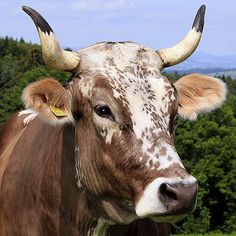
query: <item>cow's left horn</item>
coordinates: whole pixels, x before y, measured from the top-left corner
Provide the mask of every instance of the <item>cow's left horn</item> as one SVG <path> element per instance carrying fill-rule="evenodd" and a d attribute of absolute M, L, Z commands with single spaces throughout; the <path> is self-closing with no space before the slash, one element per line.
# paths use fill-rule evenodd
<path fill-rule="evenodd" d="M 45 19 L 41 16 L 38 12 L 31 8 L 23 5 L 22 9 L 31 17 L 35 24 L 40 38 L 42 49 L 43 58 L 47 66 L 51 68 L 56 70 L 67 71 L 72 71 L 78 66 L 79 62 L 79 55 L 77 52 L 65 51 L 67 50 L 62 50 L 58 41 L 52 29 Z"/>
<path fill-rule="evenodd" d="M 206 6 L 202 5 L 199 9 L 197 13 L 191 29 L 188 33 L 179 43 L 174 46 L 170 48 L 160 49 L 162 50 L 157 51 L 164 63 L 163 67 L 166 67 L 178 64 L 186 59 L 190 56 L 191 56 L 197 47 L 201 38 L 202 33 L 204 24 L 204 19 Z"/>

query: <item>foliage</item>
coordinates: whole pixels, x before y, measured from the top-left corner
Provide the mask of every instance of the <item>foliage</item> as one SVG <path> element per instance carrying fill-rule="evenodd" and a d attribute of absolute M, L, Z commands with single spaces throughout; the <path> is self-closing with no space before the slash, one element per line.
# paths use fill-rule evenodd
<path fill-rule="evenodd" d="M 198 179 L 199 183 L 198 206 L 195 212 L 191 214 L 181 222 L 177 223 L 173 228 L 173 232 L 178 233 L 186 233 L 197 232 L 201 233 L 218 230 L 231 232 L 236 230 L 236 148 L 236 80 L 224 77 L 222 78 L 227 84 L 229 92 L 227 101 L 221 108 L 207 115 L 201 115 L 196 123 L 184 120 L 179 120 L 176 132 L 176 139 L 177 149 L 187 169 Z M 70 75 L 67 73 L 53 71 L 46 68 L 42 59 L 40 47 L 37 45 L 25 43 L 23 39 L 17 41 L 8 37 L 0 38 L 0 123 L 0 127 L 11 114 L 18 110 L 22 109 L 23 105 L 20 98 L 23 88 L 31 82 L 42 79 L 44 77 L 54 77 L 63 83 Z M 176 73 L 166 75 L 174 80 L 180 76 Z"/>
<path fill-rule="evenodd" d="M 236 232 L 233 232 L 229 234 L 224 234 L 221 232 L 210 232 L 212 233 L 200 234 L 178 234 L 178 236 L 236 236 Z M 171 235 L 174 236 L 176 235 Z"/>
<path fill-rule="evenodd" d="M 198 200 L 198 206 L 195 212 L 179 223 L 174 226 L 175 232 L 183 232 L 188 233 L 193 232 L 197 232 L 201 233 L 214 230 L 220 230 L 230 232 L 236 230 L 236 186 L 235 182 L 236 178 L 236 93 L 236 81 L 229 78 L 221 78 L 226 82 L 228 89 L 228 95 L 227 102 L 219 109 L 207 115 L 201 115 L 196 122 L 184 120 L 179 120 L 176 132 L 176 143 L 178 152 L 188 170 L 197 178 L 199 183 Z"/>
<path fill-rule="evenodd" d="M 45 77 L 53 77 L 57 78 L 61 82 L 65 81 L 69 76 L 69 74 L 64 72 L 59 72 L 47 69 L 43 61 L 40 48 L 38 45 L 30 44 L 26 44 L 22 38 L 19 42 L 8 37 L 0 38 L 0 102 L 0 128 L 7 118 L 14 112 L 23 108 L 23 105 L 21 99 L 21 94 L 23 89 L 26 85 L 30 83 L 41 79 Z"/>

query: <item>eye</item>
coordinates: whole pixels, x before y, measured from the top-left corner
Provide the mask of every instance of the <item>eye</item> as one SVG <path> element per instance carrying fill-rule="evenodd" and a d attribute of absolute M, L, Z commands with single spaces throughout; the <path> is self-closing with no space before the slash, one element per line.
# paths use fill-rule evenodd
<path fill-rule="evenodd" d="M 94 109 L 97 115 L 101 117 L 107 118 L 113 121 L 114 121 L 114 116 L 110 109 L 107 105 L 98 105 L 94 107 Z"/>

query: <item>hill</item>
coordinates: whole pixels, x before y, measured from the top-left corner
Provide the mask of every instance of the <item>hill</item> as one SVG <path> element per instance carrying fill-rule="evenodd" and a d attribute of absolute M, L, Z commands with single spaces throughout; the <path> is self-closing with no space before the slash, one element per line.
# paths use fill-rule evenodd
<path fill-rule="evenodd" d="M 236 55 L 213 55 L 201 52 L 195 52 L 192 56 L 182 63 L 178 65 L 166 69 L 167 72 L 171 72 L 175 71 L 186 74 L 189 73 L 195 73 L 197 72 L 207 74 L 212 74 L 214 75 L 219 73 L 219 75 L 223 75 L 225 72 L 228 75 L 232 74 L 233 78 L 236 78 L 235 75 L 234 71 L 236 70 Z"/>
<path fill-rule="evenodd" d="M 236 70 L 229 70 L 229 71 L 227 70 L 225 71 L 219 71 L 211 73 L 208 73 L 209 75 L 219 77 L 225 76 L 226 77 L 231 77 L 232 79 L 236 79 Z"/>

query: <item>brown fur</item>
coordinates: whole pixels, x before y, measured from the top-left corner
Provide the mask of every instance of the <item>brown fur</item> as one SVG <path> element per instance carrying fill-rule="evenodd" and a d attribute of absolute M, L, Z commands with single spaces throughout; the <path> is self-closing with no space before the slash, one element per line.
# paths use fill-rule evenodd
<path fill-rule="evenodd" d="M 189 174 L 178 163 L 170 165 L 164 169 L 153 169 L 154 163 L 149 161 L 150 168 L 146 166 L 147 154 L 142 151 L 142 140 L 137 138 L 134 133 L 132 119 L 126 103 L 121 98 L 115 99 L 111 87 L 106 78 L 98 73 L 93 73 L 93 87 L 90 83 L 91 73 L 87 72 L 83 76 L 84 89 L 82 94 L 81 80 L 75 78 L 65 89 L 56 81 L 49 79 L 31 84 L 24 90 L 23 98 L 27 106 L 37 111 L 41 115 L 25 126 L 21 123 L 24 117 L 13 118 L 3 130 L 0 140 L 2 153 L 0 157 L 0 178 L 1 182 L 0 209 L 0 236 L 15 235 L 61 235 L 82 236 L 94 231 L 100 219 L 113 222 L 119 225 L 108 228 L 107 235 L 163 235 L 169 235 L 168 225 L 155 223 L 151 220 L 141 220 L 135 221 L 138 217 L 135 212 L 135 208 L 149 183 L 160 177 L 184 178 Z M 146 130 L 151 145 L 149 151 L 154 152 L 155 147 L 164 142 L 169 145 L 173 145 L 173 138 L 171 132 L 172 121 L 177 109 L 177 100 L 171 98 L 178 96 L 168 81 L 165 95 L 166 99 L 166 113 L 170 113 L 170 121 L 166 125 L 169 132 L 164 128 L 157 134 L 153 129 L 161 127 L 161 119 L 169 114 L 162 113 L 156 114 L 155 106 L 147 102 L 144 105 L 150 113 L 152 109 L 152 121 L 155 127 Z M 211 102 L 209 96 L 213 94 L 211 87 L 211 80 L 207 79 L 200 80 L 205 82 L 200 85 L 185 77 L 178 81 L 176 85 L 180 98 L 181 107 L 186 108 L 189 101 L 203 97 Z M 96 115 L 94 108 L 100 103 L 108 105 L 112 110 L 115 120 L 110 120 Z M 65 120 L 61 120 L 50 111 L 49 104 L 66 111 L 68 115 Z M 110 132 L 115 130 L 108 142 L 102 137 L 102 132 Z M 163 217 L 173 214 L 171 207 L 166 207 L 167 211 Z M 145 91 L 151 92 L 146 79 L 144 85 Z M 13 131 L 9 128 L 13 122 L 17 124 Z M 218 90 L 218 101 L 223 96 Z M 166 151 L 161 149 L 156 158 Z M 124 94 L 127 88 L 119 87 Z M 73 114 L 75 118 L 74 123 L 70 124 Z M 212 86 L 217 94 L 217 86 Z M 63 126 L 55 126 L 55 124 L 63 124 Z M 40 118 L 47 121 L 45 124 Z M 158 162 L 154 165 L 159 168 Z M 223 86 L 219 81 L 218 86 Z M 167 92 L 172 88 L 172 93 Z M 127 82 L 124 86 L 130 86 Z M 148 99 L 154 99 L 154 95 Z"/>
<path fill-rule="evenodd" d="M 2 153 L 7 146 L 19 131 L 24 128 L 23 119 L 23 117 L 19 118 L 17 112 L 10 117 L 6 123 L 2 128 L 0 132 L 0 154 Z"/>
<path fill-rule="evenodd" d="M 17 138 L 17 142 L 5 166 L 4 175 L 1 179 L 2 182 L 0 200 L 0 236 L 12 235 L 16 236 L 20 235 L 29 236 L 35 235 L 50 236 L 66 235 L 75 236 L 85 236 L 88 230 L 95 227 L 96 223 L 95 219 L 98 213 L 106 215 L 100 208 L 99 199 L 90 193 L 86 194 L 81 190 L 77 188 L 75 176 L 75 162 L 73 150 L 76 144 L 74 127 L 70 126 L 62 127 L 57 128 L 44 123 L 36 118 L 25 128 L 20 130 L 25 132 Z M 123 226 L 112 226 L 107 235 L 133 235 L 137 236 L 152 235 L 160 236 L 169 235 L 169 227 L 164 223 L 155 223 L 154 221 L 145 219 Z M 45 146 L 45 141 L 51 144 Z"/>

